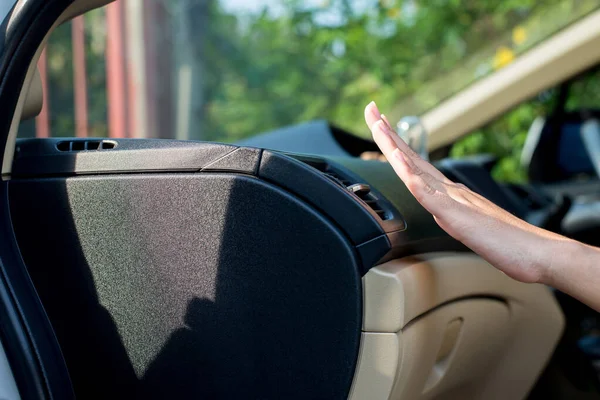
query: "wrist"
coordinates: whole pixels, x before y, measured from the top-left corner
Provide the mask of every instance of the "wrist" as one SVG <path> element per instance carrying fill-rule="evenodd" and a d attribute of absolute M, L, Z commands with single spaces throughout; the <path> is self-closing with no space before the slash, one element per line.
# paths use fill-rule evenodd
<path fill-rule="evenodd" d="M 540 278 L 539 282 L 549 286 L 557 288 L 561 286 L 560 284 L 569 273 L 569 269 L 574 265 L 581 264 L 586 257 L 588 247 L 580 242 L 557 235 L 556 237 L 552 237 L 547 239 L 545 246 L 543 246 L 545 257 L 539 267 L 540 273 Z"/>

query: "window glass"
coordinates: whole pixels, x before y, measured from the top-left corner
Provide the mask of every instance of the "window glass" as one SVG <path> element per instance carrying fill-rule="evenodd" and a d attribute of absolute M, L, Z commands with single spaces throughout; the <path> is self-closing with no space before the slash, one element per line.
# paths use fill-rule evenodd
<path fill-rule="evenodd" d="M 600 6 L 600 0 L 527 0 L 487 1 L 453 0 L 177 0 L 118 0 L 61 26 L 53 33 L 40 63 L 47 100 L 44 111 L 34 125 L 24 125 L 20 136 L 86 136 L 153 137 L 210 140 L 231 142 L 284 126 L 323 118 L 358 135 L 369 136 L 362 117 L 362 106 L 374 99 L 395 120 L 407 114 L 421 114 L 477 80 L 511 63 L 527 50 Z"/>
<path fill-rule="evenodd" d="M 526 172 L 520 161 L 522 151 L 529 129 L 534 121 L 539 116 L 548 116 L 552 111 L 556 102 L 556 90 L 549 90 L 528 101 L 524 102 L 494 121 L 459 140 L 451 147 L 450 156 L 454 158 L 460 158 L 484 153 L 497 156 L 498 162 L 492 171 L 492 175 L 496 180 L 515 183 L 523 183 L 527 181 Z"/>
<path fill-rule="evenodd" d="M 497 180 L 511 182 L 523 182 L 527 181 L 526 172 L 520 162 L 521 154 L 529 129 L 534 121 L 539 116 L 544 117 L 550 115 L 556 106 L 558 89 L 553 89 L 544 92 L 534 98 L 519 105 L 486 126 L 462 138 L 451 146 L 450 157 L 460 158 L 483 153 L 494 154 L 500 161 L 493 171 L 493 175 Z M 570 112 L 586 109 L 593 109 L 600 110 L 600 71 L 597 67 L 569 81 L 568 93 L 564 107 L 565 111 Z M 565 129 L 574 131 L 561 137 L 564 142 L 558 146 L 566 151 L 559 154 L 557 162 L 565 172 L 574 172 L 569 170 L 592 170 L 589 159 L 582 152 L 582 145 L 575 131 L 579 129 L 579 124 L 571 126 L 567 124 Z"/>

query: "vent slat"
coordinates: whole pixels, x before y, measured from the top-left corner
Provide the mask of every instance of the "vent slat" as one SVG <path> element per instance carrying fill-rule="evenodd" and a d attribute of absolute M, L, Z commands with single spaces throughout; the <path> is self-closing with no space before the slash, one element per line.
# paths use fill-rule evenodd
<path fill-rule="evenodd" d="M 380 206 L 378 201 L 371 193 L 359 191 L 354 193 L 370 208 L 383 220 L 389 219 L 385 210 Z M 342 176 L 337 172 L 330 169 L 328 169 L 322 172 L 324 175 L 336 183 L 348 188 L 354 185 L 359 185 L 359 183 L 348 180 L 346 177 Z"/>
<path fill-rule="evenodd" d="M 67 141 L 61 141 L 56 144 L 56 149 L 61 152 L 93 151 L 102 150 L 113 149 L 116 147 L 117 143 L 113 141 L 101 140 L 71 140 Z"/>
<path fill-rule="evenodd" d="M 381 204 L 377 196 L 371 192 L 371 189 L 369 185 L 361 182 L 357 182 L 340 173 L 324 160 L 310 159 L 307 160 L 299 159 L 298 160 L 312 167 L 328 179 L 337 185 L 352 193 L 362 201 L 366 207 L 370 208 L 380 220 L 388 220 L 393 218 L 393 214 L 380 205 Z"/>

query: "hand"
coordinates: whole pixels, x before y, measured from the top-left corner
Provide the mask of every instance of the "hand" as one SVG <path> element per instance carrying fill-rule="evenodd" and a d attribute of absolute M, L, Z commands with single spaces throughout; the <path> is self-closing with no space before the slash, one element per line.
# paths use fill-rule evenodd
<path fill-rule="evenodd" d="M 365 119 L 377 144 L 397 174 L 420 204 L 431 213 L 439 226 L 452 236 L 463 243 L 490 263 L 511 277 L 523 282 L 544 282 L 552 266 L 553 252 L 557 248 L 556 241 L 563 242 L 570 240 L 561 236 L 533 226 L 509 213 L 463 185 L 452 182 L 431 164 L 421 158 L 394 132 L 385 116 L 380 114 L 375 103 L 370 103 L 365 110 Z"/>

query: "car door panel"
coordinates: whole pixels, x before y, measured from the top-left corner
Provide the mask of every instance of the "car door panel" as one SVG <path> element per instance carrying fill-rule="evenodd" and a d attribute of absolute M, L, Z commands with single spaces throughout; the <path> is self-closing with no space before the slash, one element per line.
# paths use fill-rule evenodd
<path fill-rule="evenodd" d="M 147 393 L 184 396 L 199 395 L 220 398 L 246 397 L 265 398 L 314 396 L 339 397 L 347 392 L 353 375 L 360 334 L 362 301 L 357 260 L 350 244 L 337 228 L 307 205 L 272 185 L 248 176 L 225 173 L 125 174 L 100 176 L 12 180 L 11 185 L 16 230 L 28 268 L 55 328 L 75 384 L 76 394 L 85 398 L 127 396 L 128 388 L 136 395 Z M 44 263 L 48 256 L 55 260 L 51 270 Z M 49 200 L 34 207 L 40 197 Z"/>

